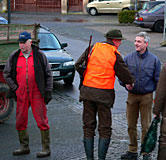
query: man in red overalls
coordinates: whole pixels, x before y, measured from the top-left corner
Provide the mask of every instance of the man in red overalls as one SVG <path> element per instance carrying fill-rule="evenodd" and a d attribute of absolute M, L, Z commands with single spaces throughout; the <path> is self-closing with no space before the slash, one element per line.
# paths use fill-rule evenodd
<path fill-rule="evenodd" d="M 46 106 L 52 98 L 53 80 L 50 67 L 47 59 L 45 55 L 40 51 L 38 47 L 32 45 L 31 35 L 27 32 L 22 32 L 19 36 L 19 49 L 10 55 L 5 67 L 4 72 L 4 77 L 6 81 L 10 88 L 9 97 L 11 98 L 15 98 L 17 102 L 16 117 L 16 129 L 18 130 L 18 134 L 20 143 L 20 148 L 14 151 L 13 154 L 14 155 L 30 154 L 29 143 L 29 139 L 27 131 L 28 117 L 28 110 L 31 105 L 33 115 L 37 123 L 37 124 L 41 131 L 42 147 L 42 151 L 36 154 L 38 158 L 50 156 L 51 152 L 50 149 L 49 124 L 48 126 L 47 110 Z"/>

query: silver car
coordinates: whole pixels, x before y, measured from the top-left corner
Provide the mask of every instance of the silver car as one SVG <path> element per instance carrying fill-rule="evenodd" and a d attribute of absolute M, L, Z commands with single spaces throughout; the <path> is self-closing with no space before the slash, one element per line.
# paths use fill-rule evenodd
<path fill-rule="evenodd" d="M 162 33 L 164 28 L 164 12 L 165 4 L 162 3 L 162 4 L 157 5 L 153 8 L 146 12 L 141 12 L 137 13 L 135 17 L 134 24 L 135 24 L 143 28 L 149 28 L 153 31 L 157 32 Z"/>
<path fill-rule="evenodd" d="M 147 12 L 148 11 L 157 5 L 163 3 L 165 3 L 165 0 L 163 1 L 159 0 L 161 1 L 153 1 L 145 2 L 142 7 L 142 9 L 138 12 Z"/>
<path fill-rule="evenodd" d="M 101 13 L 117 13 L 123 10 L 129 10 L 133 9 L 134 6 L 133 5 L 132 0 L 95 0 L 92 2 L 88 3 L 86 9 L 89 14 L 93 16 L 94 16 Z"/>

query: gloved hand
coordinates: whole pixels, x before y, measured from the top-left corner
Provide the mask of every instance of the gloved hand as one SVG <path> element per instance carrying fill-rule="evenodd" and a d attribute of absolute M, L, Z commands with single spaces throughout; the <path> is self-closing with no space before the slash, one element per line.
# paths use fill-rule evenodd
<path fill-rule="evenodd" d="M 51 101 L 52 97 L 52 92 L 50 91 L 46 91 L 45 93 L 44 100 L 46 105 Z"/>

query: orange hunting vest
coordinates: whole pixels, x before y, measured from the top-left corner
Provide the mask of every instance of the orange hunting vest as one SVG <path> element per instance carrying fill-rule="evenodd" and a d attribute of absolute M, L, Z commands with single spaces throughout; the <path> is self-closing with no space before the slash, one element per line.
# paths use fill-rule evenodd
<path fill-rule="evenodd" d="M 115 78 L 115 74 L 114 67 L 116 61 L 116 57 L 115 52 L 119 54 L 121 54 L 117 51 L 116 47 L 106 43 L 96 43 L 93 48 L 92 51 L 91 56 L 89 57 L 87 66 L 84 78 L 83 85 L 85 86 L 102 89 L 114 89 Z"/>

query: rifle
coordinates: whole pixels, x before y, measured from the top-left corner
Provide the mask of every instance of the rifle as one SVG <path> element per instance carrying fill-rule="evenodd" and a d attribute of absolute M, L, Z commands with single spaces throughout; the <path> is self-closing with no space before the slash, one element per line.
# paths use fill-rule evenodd
<path fill-rule="evenodd" d="M 83 73 L 84 74 L 80 75 L 80 78 L 79 91 L 83 83 L 85 73 L 88 61 L 89 56 L 90 58 L 91 52 L 90 54 L 91 48 L 92 35 L 90 35 L 90 37 L 88 49 L 88 53 L 85 60 L 83 62 L 80 67 L 81 69 L 82 67 Z"/>

